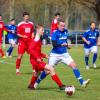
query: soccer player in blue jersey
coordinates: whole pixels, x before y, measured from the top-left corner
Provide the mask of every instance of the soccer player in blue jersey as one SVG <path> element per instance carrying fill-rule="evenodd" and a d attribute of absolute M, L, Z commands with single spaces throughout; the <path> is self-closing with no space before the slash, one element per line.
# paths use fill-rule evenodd
<path fill-rule="evenodd" d="M 58 64 L 58 62 L 61 62 L 67 65 L 71 68 L 72 68 L 73 72 L 75 76 L 79 81 L 82 86 L 85 87 L 87 86 L 90 81 L 90 79 L 86 80 L 85 81 L 80 73 L 79 69 L 78 69 L 76 64 L 74 60 L 72 58 L 68 52 L 67 48 L 69 47 L 67 41 L 68 30 L 65 29 L 65 22 L 63 20 L 59 20 L 58 27 L 58 29 L 53 32 L 52 37 L 52 41 L 53 49 L 51 51 L 48 64 L 53 67 L 54 67 L 55 64 Z M 42 72 L 40 76 L 36 82 L 35 81 L 34 88 L 38 87 L 37 86 L 40 82 L 42 80 L 46 77 L 48 73 L 47 74 L 44 70 L 44 72 Z"/>
<path fill-rule="evenodd" d="M 95 68 L 96 68 L 96 64 L 95 64 L 97 57 L 97 50 L 98 52 L 97 48 L 97 44 L 99 36 L 99 32 L 97 28 L 96 29 L 96 25 L 95 22 L 91 22 L 90 27 L 83 35 L 82 40 L 83 38 L 84 44 L 85 57 L 86 69 L 89 69 L 90 68 L 88 63 L 89 59 L 89 55 L 91 51 L 93 54 L 93 59 L 92 63 L 94 67 Z"/>
<path fill-rule="evenodd" d="M 7 26 L 8 31 L 8 35 L 7 35 L 10 46 L 7 51 L 6 54 L 7 57 L 13 57 L 11 55 L 14 48 L 16 44 L 17 40 L 16 30 L 17 28 L 15 24 L 15 19 L 11 19 L 9 24 Z"/>

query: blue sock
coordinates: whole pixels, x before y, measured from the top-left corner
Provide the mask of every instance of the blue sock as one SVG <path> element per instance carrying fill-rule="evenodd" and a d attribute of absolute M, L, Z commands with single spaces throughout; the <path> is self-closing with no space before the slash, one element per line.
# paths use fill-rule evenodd
<path fill-rule="evenodd" d="M 93 62 L 92 63 L 94 64 L 97 58 L 97 53 L 94 53 L 93 58 Z"/>
<path fill-rule="evenodd" d="M 35 82 L 39 84 L 47 75 L 45 71 L 43 71 L 40 76 L 37 80 L 37 81 Z"/>
<path fill-rule="evenodd" d="M 88 66 L 89 56 L 85 56 L 85 60 L 86 66 Z"/>
<path fill-rule="evenodd" d="M 13 50 L 13 47 L 11 45 L 7 51 L 8 52 L 8 56 L 10 56 Z"/>
<path fill-rule="evenodd" d="M 74 74 L 79 81 L 82 86 L 84 80 L 83 79 L 81 75 L 79 70 L 76 68 L 74 69 L 73 70 Z"/>
<path fill-rule="evenodd" d="M 10 56 L 13 50 L 13 48 L 12 46 L 9 53 L 9 57 Z"/>

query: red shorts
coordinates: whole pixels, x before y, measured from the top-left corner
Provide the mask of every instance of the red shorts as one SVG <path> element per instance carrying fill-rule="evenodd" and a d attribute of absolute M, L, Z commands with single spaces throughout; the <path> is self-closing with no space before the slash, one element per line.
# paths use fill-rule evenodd
<path fill-rule="evenodd" d="M 34 59 L 30 59 L 30 61 L 34 70 L 39 71 L 44 71 L 46 64 L 46 63 L 42 61 L 40 62 L 38 62 Z"/>
<path fill-rule="evenodd" d="M 29 43 L 27 43 L 19 42 L 18 45 L 18 54 L 24 54 L 26 50 L 27 54 L 28 52 Z"/>
<path fill-rule="evenodd" d="M 2 39 L 0 42 L 0 46 L 2 46 Z"/>

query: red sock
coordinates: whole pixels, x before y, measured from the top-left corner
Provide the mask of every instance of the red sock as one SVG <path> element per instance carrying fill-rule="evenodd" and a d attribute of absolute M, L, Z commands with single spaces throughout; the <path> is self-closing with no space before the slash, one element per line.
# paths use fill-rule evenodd
<path fill-rule="evenodd" d="M 16 69 L 19 69 L 20 67 L 21 59 L 17 59 L 16 62 Z"/>
<path fill-rule="evenodd" d="M 31 80 L 30 85 L 34 85 L 34 84 L 38 77 L 36 76 L 32 76 Z"/>
<path fill-rule="evenodd" d="M 51 76 L 54 81 L 56 82 L 59 87 L 62 86 L 62 83 L 56 74 L 52 76 Z"/>
<path fill-rule="evenodd" d="M 2 48 L 0 48 L 0 52 L 2 57 L 4 56 L 4 52 L 3 52 Z"/>

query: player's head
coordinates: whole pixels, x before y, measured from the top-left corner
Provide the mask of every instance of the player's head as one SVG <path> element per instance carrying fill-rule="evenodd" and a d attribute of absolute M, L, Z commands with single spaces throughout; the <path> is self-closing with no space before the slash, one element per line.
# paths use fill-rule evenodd
<path fill-rule="evenodd" d="M 0 21 L 2 21 L 2 15 L 0 13 Z"/>
<path fill-rule="evenodd" d="M 60 19 L 58 23 L 58 28 L 60 31 L 64 31 L 65 27 L 65 21 L 62 19 Z"/>
<path fill-rule="evenodd" d="M 60 13 L 58 12 L 54 14 L 56 15 L 54 16 L 58 21 L 60 17 Z"/>
<path fill-rule="evenodd" d="M 14 23 L 16 23 L 14 18 L 13 17 L 10 21 L 11 24 L 14 25 L 16 24 Z"/>
<path fill-rule="evenodd" d="M 44 26 L 41 24 L 37 24 L 36 29 L 36 34 L 39 34 L 41 37 L 44 33 Z"/>
<path fill-rule="evenodd" d="M 92 21 L 90 24 L 90 27 L 93 31 L 96 27 L 96 23 Z"/>
<path fill-rule="evenodd" d="M 23 14 L 23 18 L 26 23 L 29 19 L 30 17 L 30 14 L 27 12 L 24 12 Z"/>

